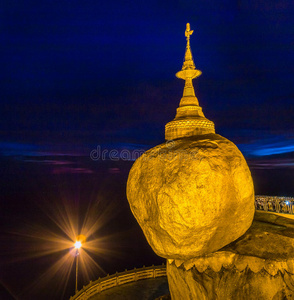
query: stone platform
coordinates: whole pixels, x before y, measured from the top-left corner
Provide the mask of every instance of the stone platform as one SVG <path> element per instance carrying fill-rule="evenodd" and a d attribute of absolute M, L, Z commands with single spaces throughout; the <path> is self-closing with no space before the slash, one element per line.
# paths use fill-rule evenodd
<path fill-rule="evenodd" d="M 170 290 L 173 299 L 185 299 L 210 300 L 214 299 L 223 300 L 270 300 L 294 299 L 294 220 L 276 215 L 276 214 L 256 212 L 253 223 L 249 230 L 241 237 L 220 250 L 211 254 L 186 261 L 174 260 L 168 260 L 167 268 L 167 272 Z"/>

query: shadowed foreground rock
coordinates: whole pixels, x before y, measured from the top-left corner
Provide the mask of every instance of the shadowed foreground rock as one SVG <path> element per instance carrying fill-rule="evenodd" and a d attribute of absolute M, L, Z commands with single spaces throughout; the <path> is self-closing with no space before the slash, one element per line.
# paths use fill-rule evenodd
<path fill-rule="evenodd" d="M 221 300 L 279 300 L 294 299 L 294 221 L 268 213 L 264 214 L 260 213 L 256 213 L 254 221 L 249 230 L 241 237 L 236 241 L 228 245 L 222 249 L 214 253 L 187 261 L 172 260 L 168 260 L 167 271 L 170 291 L 173 300 L 183 299 L 212 300 L 216 299 Z"/>

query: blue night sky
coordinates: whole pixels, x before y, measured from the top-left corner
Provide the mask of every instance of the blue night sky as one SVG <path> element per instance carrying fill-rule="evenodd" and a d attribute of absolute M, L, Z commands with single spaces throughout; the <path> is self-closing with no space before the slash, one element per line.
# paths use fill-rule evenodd
<path fill-rule="evenodd" d="M 207 118 L 215 122 L 216 132 L 235 142 L 247 157 L 259 158 L 280 154 L 293 156 L 294 146 L 293 114 L 294 88 L 293 74 L 294 68 L 294 5 L 292 1 L 255 0 L 221 1 L 211 0 L 185 1 L 20 1 L 9 0 L 1 2 L 1 47 L 0 128 L 1 132 L 0 149 L 3 155 L 23 155 L 36 156 L 46 154 L 88 155 L 90 150 L 97 145 L 111 145 L 115 147 L 131 147 L 135 144 L 147 148 L 164 141 L 164 125 L 174 118 L 181 96 L 184 83 L 175 77 L 175 73 L 181 69 L 185 48 L 184 26 L 189 21 L 193 30 L 191 45 L 196 67 L 203 71 L 203 75 L 194 82 L 197 96 Z M 286 166 L 293 167 L 292 159 Z"/>

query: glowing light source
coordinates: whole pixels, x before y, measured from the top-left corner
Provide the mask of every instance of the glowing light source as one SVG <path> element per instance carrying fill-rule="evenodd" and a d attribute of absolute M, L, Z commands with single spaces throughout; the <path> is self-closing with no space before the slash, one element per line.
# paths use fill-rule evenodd
<path fill-rule="evenodd" d="M 77 240 L 74 245 L 76 250 L 76 278 L 75 289 L 75 293 L 79 292 L 78 291 L 78 259 L 80 252 L 79 254 L 79 249 L 80 249 L 82 245 L 81 240 L 80 242 L 78 238 L 80 237 L 77 237 Z"/>
<path fill-rule="evenodd" d="M 86 236 L 81 234 L 82 235 L 80 235 L 76 237 L 76 241 L 74 245 L 74 247 L 76 250 L 76 255 L 75 253 L 76 259 L 76 276 L 75 293 L 79 292 L 78 291 L 78 267 L 79 261 L 80 249 L 81 249 L 83 244 L 85 244 L 86 240 Z"/>
<path fill-rule="evenodd" d="M 40 269 L 40 274 L 32 281 L 30 286 L 23 286 L 19 292 L 24 298 L 31 299 L 41 299 L 40 295 L 49 285 L 52 289 L 48 290 L 48 299 L 65 299 L 65 295 L 68 291 L 68 283 L 73 270 L 78 271 L 78 280 L 80 285 L 106 273 L 97 262 L 97 256 L 104 256 L 112 259 L 120 256 L 120 252 L 108 249 L 115 247 L 110 246 L 117 238 L 121 236 L 121 231 L 111 235 L 105 233 L 101 234 L 100 230 L 106 226 L 118 211 L 116 204 L 112 203 L 101 209 L 102 199 L 91 198 L 81 206 L 79 197 L 68 192 L 63 182 L 56 184 L 62 197 L 57 201 L 52 201 L 52 195 L 48 195 L 39 207 L 45 217 L 42 221 L 35 223 L 31 220 L 22 227 L 12 232 L 16 237 L 17 250 L 18 256 L 14 255 L 10 258 L 8 263 L 16 263 L 24 261 L 28 264 L 33 259 L 43 259 L 44 265 L 44 269 Z M 91 192 L 91 195 L 97 195 L 97 190 Z M 7 238 L 7 245 L 10 245 L 10 239 Z M 50 255 L 50 259 L 45 258 Z M 51 263 L 54 258 L 55 262 Z"/>
<path fill-rule="evenodd" d="M 74 243 L 75 249 L 80 249 L 82 245 L 83 244 L 79 241 L 76 241 L 75 245 Z"/>

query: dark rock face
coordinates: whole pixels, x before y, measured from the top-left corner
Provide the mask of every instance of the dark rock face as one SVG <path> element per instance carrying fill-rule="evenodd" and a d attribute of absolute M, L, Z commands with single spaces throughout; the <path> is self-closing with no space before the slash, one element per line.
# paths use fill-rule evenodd
<path fill-rule="evenodd" d="M 171 300 L 171 298 L 170 294 L 166 294 L 168 295 L 164 295 L 155 299 L 156 300 Z"/>

